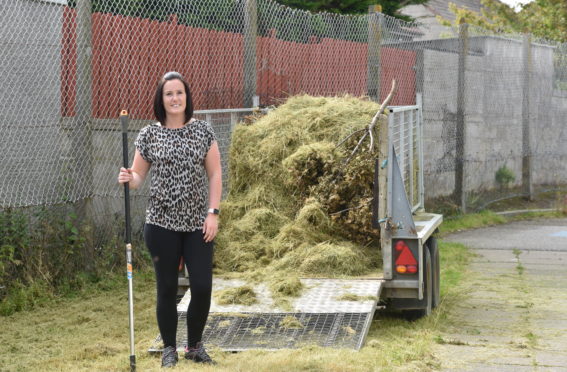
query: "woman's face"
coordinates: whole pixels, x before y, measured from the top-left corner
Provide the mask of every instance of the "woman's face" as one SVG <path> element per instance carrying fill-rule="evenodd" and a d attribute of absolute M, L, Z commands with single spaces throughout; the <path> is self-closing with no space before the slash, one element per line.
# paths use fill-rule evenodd
<path fill-rule="evenodd" d="M 176 79 L 172 80 L 166 81 L 163 87 L 163 102 L 166 113 L 166 115 L 177 115 L 185 113 L 186 103 L 186 94 L 184 84 L 179 80 Z"/>

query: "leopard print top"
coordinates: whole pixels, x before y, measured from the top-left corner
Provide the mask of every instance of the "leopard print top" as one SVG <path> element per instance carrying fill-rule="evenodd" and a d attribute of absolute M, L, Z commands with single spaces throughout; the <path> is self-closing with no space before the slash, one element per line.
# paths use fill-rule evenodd
<path fill-rule="evenodd" d="M 160 226 L 175 231 L 194 231 L 202 229 L 208 208 L 208 182 L 204 162 L 207 153 L 216 138 L 213 130 L 209 123 L 201 120 L 197 120 L 186 124 L 183 128 L 171 129 L 164 127 L 159 123 L 152 124 L 141 129 L 135 143 L 136 147 L 143 159 L 151 163 L 151 175 L 150 198 L 146 213 L 146 223 Z"/>

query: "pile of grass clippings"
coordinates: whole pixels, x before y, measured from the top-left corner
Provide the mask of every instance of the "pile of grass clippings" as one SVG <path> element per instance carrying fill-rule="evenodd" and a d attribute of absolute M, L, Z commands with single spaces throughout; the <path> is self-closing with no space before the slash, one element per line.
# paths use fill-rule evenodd
<path fill-rule="evenodd" d="M 338 301 L 351 301 L 355 302 L 364 301 L 376 301 L 378 297 L 374 296 L 363 296 L 352 293 L 346 293 L 344 294 L 335 298 Z"/>
<path fill-rule="evenodd" d="M 215 301 L 220 305 L 251 305 L 257 303 L 257 299 L 256 294 L 253 289 L 249 286 L 242 286 L 240 287 L 230 288 L 223 290 L 218 291 L 214 293 Z"/>
<path fill-rule="evenodd" d="M 290 287 L 278 284 L 285 278 L 301 276 L 354 276 L 364 274 L 380 266 L 379 257 L 378 231 L 371 227 L 371 208 L 374 161 L 376 154 L 368 151 L 369 141 L 367 137 L 361 148 L 346 166 L 345 162 L 361 136 L 354 135 L 340 147 L 335 146 L 354 131 L 366 128 L 380 107 L 374 102 L 348 96 L 340 97 L 315 97 L 303 95 L 290 98 L 287 102 L 251 123 L 237 125 L 232 137 L 229 161 L 229 173 L 230 187 L 228 197 L 222 204 L 221 228 L 216 242 L 215 263 L 217 273 L 239 272 L 256 279 L 269 280 L 272 292 L 284 296 L 298 295 L 297 283 Z"/>
<path fill-rule="evenodd" d="M 277 278 L 270 283 L 270 289 L 273 293 L 277 293 L 285 296 L 296 297 L 300 296 L 301 292 L 303 288 L 303 284 L 301 282 L 298 277 L 292 277 Z"/>
<path fill-rule="evenodd" d="M 288 329 L 300 329 L 304 327 L 302 323 L 294 316 L 285 316 L 280 322 L 279 325 L 281 328 Z"/>

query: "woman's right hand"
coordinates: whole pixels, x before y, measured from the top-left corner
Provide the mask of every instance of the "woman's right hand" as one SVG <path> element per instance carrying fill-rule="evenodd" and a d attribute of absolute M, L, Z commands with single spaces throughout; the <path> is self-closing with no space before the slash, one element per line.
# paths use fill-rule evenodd
<path fill-rule="evenodd" d="M 121 184 L 128 183 L 132 181 L 133 179 L 132 169 L 127 169 L 122 167 L 120 170 L 118 177 L 118 182 Z"/>

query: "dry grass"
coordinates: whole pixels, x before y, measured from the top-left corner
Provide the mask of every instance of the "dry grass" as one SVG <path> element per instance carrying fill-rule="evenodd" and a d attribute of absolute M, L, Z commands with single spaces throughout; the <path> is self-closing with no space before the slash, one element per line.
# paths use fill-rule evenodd
<path fill-rule="evenodd" d="M 0 369 L 5 372 L 40 370 L 45 371 L 129 371 L 129 352 L 127 298 L 125 288 L 83 299 L 61 302 L 34 312 L 23 312 L 4 318 L 0 340 L 7 348 L 0 355 Z M 433 332 L 427 328 L 427 322 L 410 324 L 402 320 L 382 318 L 374 321 L 368 339 L 368 345 L 358 352 L 351 350 L 339 350 L 310 346 L 298 350 L 264 351 L 248 351 L 235 354 L 223 352 L 214 348 L 209 351 L 219 364 L 214 367 L 198 366 L 182 359 L 176 370 L 225 371 L 256 371 L 277 372 L 300 371 L 403 371 L 430 370 L 430 366 L 434 361 L 429 351 Z M 137 361 L 139 371 L 160 371 L 160 359 L 145 352 L 158 332 L 155 322 L 153 282 L 136 280 L 135 308 Z M 295 325 L 287 324 L 281 326 L 293 327 Z"/>
<path fill-rule="evenodd" d="M 257 303 L 257 298 L 255 293 L 252 287 L 248 286 L 240 286 L 242 287 L 231 288 L 219 291 L 213 293 L 216 303 L 220 305 L 251 305 Z"/>
<path fill-rule="evenodd" d="M 230 190 L 228 197 L 222 204 L 221 229 L 217 238 L 216 261 L 217 273 L 241 273 L 241 278 L 251 281 L 265 280 L 282 281 L 292 276 L 342 276 L 367 274 L 380 266 L 378 260 L 369 260 L 371 250 L 377 250 L 378 232 L 371 229 L 370 203 L 372 188 L 373 156 L 367 152 L 367 146 L 345 167 L 343 161 L 359 139 L 355 136 L 341 147 L 335 148 L 338 142 L 351 133 L 367 126 L 378 108 L 377 103 L 348 96 L 340 97 L 315 97 L 304 95 L 293 97 L 270 113 L 251 123 L 238 125 L 233 133 L 229 158 Z M 293 296 L 285 292 L 291 289 L 270 285 L 275 296 Z"/>
<path fill-rule="evenodd" d="M 338 301 L 351 301 L 355 302 L 362 301 L 375 301 L 377 300 L 376 296 L 361 296 L 354 293 L 346 293 L 342 295 L 335 298 Z"/>
<path fill-rule="evenodd" d="M 129 371 L 129 341 L 126 278 L 123 287 L 85 295 L 79 298 L 61 300 L 33 311 L 24 311 L 2 319 L 2 329 L 0 341 L 6 348 L 0 355 L 0 370 L 7 372 L 39 370 L 44 371 Z M 348 349 L 337 349 L 306 346 L 298 350 L 262 351 L 247 351 L 234 354 L 211 348 L 211 354 L 219 363 L 216 367 L 198 366 L 183 360 L 174 370 L 286 372 L 291 371 L 433 371 L 438 364 L 431 350 L 441 328 L 446 326 L 448 312 L 463 294 L 458 291 L 459 276 L 455 278 L 455 272 L 464 275 L 463 267 L 466 263 L 466 249 L 459 245 L 440 243 L 443 261 L 442 284 L 443 299 L 439 308 L 429 318 L 411 322 L 386 314 L 379 314 L 373 321 L 364 347 L 358 352 Z M 152 273 L 142 275 L 137 273 L 134 277 L 136 350 L 139 371 L 160 371 L 160 359 L 146 352 L 158 333 L 155 317 L 155 285 Z"/>

